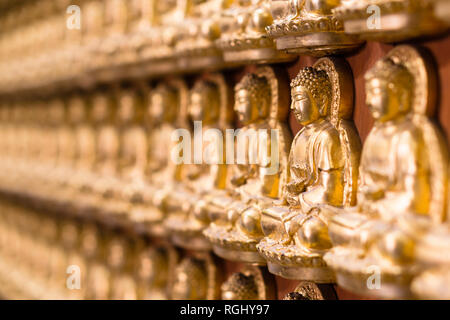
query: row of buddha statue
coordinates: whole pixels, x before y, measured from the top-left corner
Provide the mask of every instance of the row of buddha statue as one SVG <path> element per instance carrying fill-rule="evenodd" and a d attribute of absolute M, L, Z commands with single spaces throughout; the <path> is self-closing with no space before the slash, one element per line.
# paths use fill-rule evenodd
<path fill-rule="evenodd" d="M 38 278 L 43 282 L 30 281 L 18 286 L 17 293 L 25 291 L 37 298 L 45 291 L 54 297 L 77 298 L 270 299 L 275 297 L 273 275 L 301 281 L 305 285 L 286 298 L 299 299 L 320 296 L 320 291 L 305 290 L 315 284 L 336 284 L 358 294 L 383 298 L 450 298 L 450 210 L 448 206 L 449 162 L 447 144 L 433 118 L 436 107 L 436 71 L 421 49 L 399 44 L 365 74 L 366 103 L 375 122 L 363 145 L 353 122 L 354 91 L 352 70 L 343 58 L 322 57 L 311 66 L 300 70 L 289 86 L 287 75 L 280 68 L 263 65 L 244 75 L 234 88 L 227 76 L 220 73 L 203 73 L 191 85 L 183 77 L 170 77 L 156 82 L 138 81 L 99 87 L 92 91 L 29 99 L 22 97 L 2 101 L 0 109 L 0 137 L 1 250 L 0 281 L 13 281 L 6 272 L 20 264 L 18 279 Z M 224 133 L 238 125 L 242 134 L 266 133 L 273 138 L 254 144 L 249 138 L 202 143 L 202 155 L 223 143 L 246 152 L 242 160 L 231 162 L 175 162 L 173 154 L 179 152 L 180 140 L 172 137 L 180 130 L 193 133 L 195 124 L 201 121 L 203 133 L 215 128 Z M 80 266 L 84 279 L 83 290 L 66 290 L 66 271 L 69 266 Z M 242 263 L 243 269 L 224 280 L 216 257 Z M 287 123 L 290 110 L 302 129 L 294 137 Z M 264 148 L 271 156 L 269 163 L 261 158 Z M 379 276 L 378 285 L 373 285 L 373 276 Z"/>
<path fill-rule="evenodd" d="M 156 77 L 176 73 L 187 73 L 205 69 L 216 70 L 252 63 L 276 63 L 296 60 L 299 54 L 317 56 L 347 53 L 359 48 L 367 41 L 397 42 L 420 37 L 445 33 L 449 26 L 450 10 L 447 0 L 165 0 L 76 0 L 29 0 L 25 1 L 5 0 L 1 2 L 2 13 L 0 19 L 0 92 L 11 93 L 20 90 L 54 90 L 74 86 L 87 87 L 103 81 L 120 80 L 144 76 Z"/>

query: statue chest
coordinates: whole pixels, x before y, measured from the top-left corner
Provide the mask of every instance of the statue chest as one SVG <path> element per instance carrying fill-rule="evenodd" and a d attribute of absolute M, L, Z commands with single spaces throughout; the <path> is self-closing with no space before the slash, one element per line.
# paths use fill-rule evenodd
<path fill-rule="evenodd" d="M 397 136 L 392 130 L 374 130 L 367 139 L 363 150 L 361 162 L 361 173 L 366 176 L 370 176 L 371 181 L 388 184 L 395 179 L 396 173 L 398 171 L 397 160 L 398 149 Z"/>
<path fill-rule="evenodd" d="M 85 127 L 83 127 L 78 129 L 77 134 L 77 149 L 80 156 L 80 158 L 84 158 L 91 157 L 94 155 L 95 151 L 95 137 L 94 133 L 92 129 Z"/>
<path fill-rule="evenodd" d="M 171 149 L 174 144 L 171 139 L 171 136 L 173 132 L 173 128 L 166 126 L 164 126 L 155 130 L 152 134 L 150 149 L 152 159 L 157 162 L 165 164 L 169 161 Z"/>
<path fill-rule="evenodd" d="M 318 166 L 322 156 L 324 156 L 326 152 L 325 147 L 332 141 L 327 141 L 327 137 L 325 133 L 326 126 L 312 126 L 303 128 L 297 136 L 294 141 L 291 152 L 290 159 L 291 175 L 295 178 L 307 178 L 313 175 L 316 167 Z"/>
<path fill-rule="evenodd" d="M 112 127 L 106 127 L 101 130 L 101 131 L 99 135 L 98 144 L 99 152 L 102 157 L 106 157 L 107 158 L 112 157 L 117 153 L 118 149 L 118 138 L 117 131 Z"/>

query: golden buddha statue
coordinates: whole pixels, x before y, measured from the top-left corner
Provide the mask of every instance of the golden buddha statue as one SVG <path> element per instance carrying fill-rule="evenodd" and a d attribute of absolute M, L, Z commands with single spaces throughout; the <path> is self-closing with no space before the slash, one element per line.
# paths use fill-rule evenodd
<path fill-rule="evenodd" d="M 78 94 L 74 94 L 68 98 L 66 110 L 66 116 L 67 122 L 64 126 L 60 128 L 59 139 L 59 146 L 58 150 L 61 163 L 63 170 L 62 176 L 65 176 L 63 183 L 64 184 L 68 183 L 67 175 L 72 175 L 77 168 L 77 162 L 82 155 L 78 153 L 77 137 L 79 126 L 81 126 L 87 117 L 83 98 Z"/>
<path fill-rule="evenodd" d="M 103 28 L 105 29 L 104 36 L 101 42 L 101 45 L 96 48 L 100 51 L 97 53 L 102 55 L 103 59 L 98 61 L 101 63 L 98 67 L 103 68 L 113 67 L 119 63 L 120 63 L 120 50 L 129 26 L 128 13 L 128 1 L 124 0 L 106 0 L 103 7 L 104 13 Z"/>
<path fill-rule="evenodd" d="M 219 283 L 218 279 L 219 273 L 218 266 L 211 255 L 202 253 L 198 253 L 193 256 L 182 259 L 176 267 L 174 271 L 174 275 L 173 284 L 171 288 L 171 299 L 176 300 L 215 300 L 219 298 Z"/>
<path fill-rule="evenodd" d="M 52 275 L 54 264 L 53 258 L 55 258 L 53 255 L 55 244 L 58 240 L 58 225 L 53 217 L 41 214 L 39 218 L 40 220 L 39 224 L 40 232 L 38 241 L 40 249 L 39 252 L 40 259 L 39 268 L 42 268 L 41 275 L 36 278 L 40 288 L 48 288 L 47 293 L 43 292 L 41 294 L 41 298 L 46 298 L 51 296 L 50 292 Z"/>
<path fill-rule="evenodd" d="M 33 297 L 39 297 L 43 292 L 42 280 L 47 276 L 45 256 L 46 251 L 43 245 L 43 235 L 39 233 L 41 224 L 40 215 L 34 210 L 23 210 L 23 221 L 20 223 L 25 223 L 29 224 L 22 230 L 21 236 L 20 250 L 22 250 L 23 255 L 22 259 L 18 257 L 17 263 L 22 264 L 21 272 L 24 278 L 19 283 L 25 293 Z M 34 279 L 31 281 L 28 279 Z"/>
<path fill-rule="evenodd" d="M 185 179 L 184 164 L 176 164 L 171 158 L 171 153 L 175 145 L 171 138 L 173 133 L 176 129 L 188 127 L 187 120 L 188 91 L 185 82 L 180 79 L 173 79 L 158 84 L 158 86 L 150 92 L 148 111 L 152 120 L 150 135 L 148 139 L 149 151 L 146 170 L 145 180 L 141 185 L 136 184 L 128 190 L 129 198 L 133 204 L 130 210 L 130 219 L 144 227 L 148 233 L 161 235 L 166 232 L 163 227 L 163 221 L 167 211 L 167 199 L 174 190 L 174 186 Z"/>
<path fill-rule="evenodd" d="M 109 298 L 110 288 L 110 271 L 106 263 L 108 251 L 107 250 L 107 237 L 104 236 L 100 230 L 99 226 L 92 221 L 85 221 L 81 230 L 81 252 L 85 260 L 86 266 L 86 272 L 82 276 L 82 287 L 84 291 L 84 299 L 93 300 L 105 300 Z"/>
<path fill-rule="evenodd" d="M 169 289 L 171 273 L 171 264 L 170 249 L 162 247 L 153 247 L 146 243 L 140 247 L 137 256 L 136 271 L 137 295 L 137 299 L 142 300 L 163 300 L 169 298 Z"/>
<path fill-rule="evenodd" d="M 335 16 L 332 10 L 346 0 L 286 0 L 284 1 L 272 1 L 273 5 L 283 2 L 285 7 L 285 14 L 278 19 L 274 20 L 272 25 L 265 27 L 269 36 L 275 39 L 277 49 L 286 51 L 290 53 L 306 54 L 314 56 L 322 56 L 336 54 L 351 51 L 361 46 L 363 42 L 353 35 L 349 35 L 344 32 L 344 28 L 343 21 Z"/>
<path fill-rule="evenodd" d="M 339 20 L 343 21 L 345 33 L 355 35 L 362 39 L 367 40 L 390 42 L 401 42 L 413 38 L 436 34 L 445 31 L 444 25 L 436 16 L 434 11 L 435 1 L 407 0 L 409 1 L 397 0 L 343 0 L 340 5 L 333 10 L 334 14 Z"/>
<path fill-rule="evenodd" d="M 415 296 L 422 299 L 445 300 L 450 300 L 450 209 L 450 188 L 447 187 L 448 196 L 447 197 L 447 213 L 444 224 L 440 225 L 431 224 L 423 237 L 421 238 L 416 247 L 416 251 L 418 263 L 426 270 L 416 277 L 412 283 L 412 290 Z"/>
<path fill-rule="evenodd" d="M 86 266 L 85 261 L 80 251 L 80 226 L 77 221 L 67 219 L 67 221 L 63 221 L 61 225 L 61 232 L 60 236 L 64 252 L 64 259 L 59 271 L 62 275 L 61 292 L 67 299 L 76 300 L 84 299 L 84 290 L 81 289 L 84 283 L 82 283 L 82 277 L 80 280 L 80 288 L 73 288 L 69 287 L 69 275 L 66 271 L 70 271 L 70 267 L 74 266 L 78 268 L 80 278 L 86 272 Z"/>
<path fill-rule="evenodd" d="M 206 199 L 220 193 L 225 194 L 224 188 L 230 187 L 230 177 L 225 160 L 224 152 L 219 152 L 226 150 L 224 137 L 226 129 L 230 127 L 232 118 L 231 95 L 224 77 L 220 74 L 210 74 L 197 81 L 190 93 L 189 116 L 194 121 L 201 121 L 202 147 L 201 153 L 202 157 L 202 164 L 188 165 L 187 179 L 176 187 L 168 200 L 169 206 L 168 210 L 169 215 L 165 222 L 165 227 L 172 236 L 172 241 L 177 245 L 187 249 L 202 250 L 210 250 L 210 244 L 204 236 L 203 231 L 210 223 L 206 208 Z"/>
<path fill-rule="evenodd" d="M 270 300 L 275 299 L 274 279 L 263 270 L 262 268 L 258 267 L 246 266 L 241 272 L 237 272 L 231 275 L 221 286 L 221 296 L 222 300 Z"/>
<path fill-rule="evenodd" d="M 194 0 L 187 4 L 190 8 L 188 15 L 180 27 L 178 40 L 175 45 L 175 49 L 178 60 L 178 66 L 183 70 L 200 70 L 205 68 L 212 69 L 218 68 L 224 66 L 223 56 L 216 44 L 216 40 L 220 38 L 225 17 L 224 14 L 236 0 Z"/>
<path fill-rule="evenodd" d="M 91 105 L 88 99 L 82 97 L 81 95 L 76 94 L 69 99 L 69 120 L 72 132 L 73 140 L 70 144 L 65 144 L 71 146 L 73 154 L 73 158 L 71 162 L 71 168 L 65 171 L 65 174 L 71 177 L 61 177 L 65 181 L 61 181 L 63 187 L 53 191 L 54 196 L 61 205 L 66 211 L 73 207 L 74 203 L 73 199 L 76 199 L 83 188 L 93 181 L 93 175 L 96 156 L 95 151 L 96 147 L 95 138 L 95 130 L 92 118 Z"/>
<path fill-rule="evenodd" d="M 79 97 L 75 97 L 72 102 L 73 106 L 71 118 L 75 124 L 76 146 L 76 150 L 77 158 L 75 163 L 77 175 L 81 175 L 92 170 L 94 166 L 96 158 L 95 152 L 96 148 L 95 139 L 95 130 L 93 122 L 92 105 L 88 99 Z"/>
<path fill-rule="evenodd" d="M 49 110 L 43 104 L 39 103 L 32 108 L 30 112 L 26 112 L 26 105 L 18 105 L 16 111 L 16 116 L 18 120 L 18 133 L 20 141 L 17 152 L 17 160 L 19 161 L 18 172 L 16 175 L 15 183 L 17 184 L 17 189 L 22 188 L 23 192 L 31 191 L 34 185 L 32 182 L 29 187 L 23 187 L 30 181 L 42 181 L 42 172 L 44 167 L 51 166 L 51 161 L 54 161 L 56 154 L 56 140 L 53 136 L 49 136 L 50 129 L 49 120 Z M 47 140 L 47 146 L 45 143 Z"/>
<path fill-rule="evenodd" d="M 288 97 L 284 96 L 282 89 L 285 84 L 282 74 L 277 74 L 271 67 L 261 67 L 254 72 L 246 75 L 235 87 L 235 103 L 234 110 L 243 126 L 237 134 L 236 145 L 236 165 L 232 166 L 233 171 L 231 181 L 234 188 L 223 194 L 211 197 L 206 207 L 211 223 L 204 233 L 211 243 L 215 253 L 224 258 L 244 262 L 265 264 L 265 260 L 260 256 L 256 248 L 257 243 L 264 237 L 261 227 L 261 210 L 282 196 L 282 188 L 287 180 L 288 149 L 292 139 L 290 132 L 285 121 L 287 117 L 288 109 L 287 103 Z"/>
<path fill-rule="evenodd" d="M 25 129 L 26 139 L 26 143 L 25 148 L 31 151 L 33 156 L 38 161 L 30 161 L 30 166 L 22 177 L 22 183 L 25 183 L 23 193 L 33 198 L 45 198 L 51 193 L 52 187 L 57 181 L 58 161 L 59 145 L 59 131 L 65 117 L 65 108 L 63 100 L 55 97 L 46 108 L 43 106 L 38 106 L 39 110 L 34 110 L 42 113 L 39 128 L 36 133 L 38 142 L 34 147 L 35 140 L 32 134 L 33 128 L 29 126 Z"/>
<path fill-rule="evenodd" d="M 109 293 L 109 299 L 114 300 L 136 300 L 137 296 L 137 291 L 136 284 L 133 277 L 133 263 L 134 261 L 133 257 L 134 251 L 132 245 L 132 241 L 125 234 L 115 233 L 113 230 L 113 233 L 108 241 L 107 256 L 107 264 L 110 270 Z"/>
<path fill-rule="evenodd" d="M 283 299 L 284 300 L 336 300 L 337 298 L 336 292 L 332 286 L 322 284 L 318 284 L 310 281 L 301 281 L 294 290 L 286 295 Z"/>
<path fill-rule="evenodd" d="M 10 241 L 9 248 L 5 248 L 6 253 L 3 261 L 2 262 L 2 269 L 3 278 L 7 276 L 10 280 L 10 284 L 6 287 L 14 290 L 16 295 L 23 296 L 32 295 L 30 291 L 32 284 L 27 282 L 27 278 L 30 278 L 36 271 L 33 267 L 33 253 L 29 246 L 32 243 L 31 238 L 31 233 L 34 228 L 35 224 L 32 217 L 28 217 L 28 212 L 19 207 L 13 205 L 5 208 L 10 210 L 10 221 L 8 227 L 12 229 L 9 233 Z"/>
<path fill-rule="evenodd" d="M 50 196 L 54 199 L 56 194 L 53 192 L 58 192 L 64 188 L 69 182 L 75 168 L 76 155 L 76 134 L 75 127 L 78 121 L 76 113 L 80 106 L 80 102 L 77 97 L 73 97 L 64 104 L 59 104 L 55 106 L 56 110 L 53 110 L 55 121 L 57 124 L 56 130 L 57 150 L 57 155 L 55 167 L 48 175 L 47 180 L 50 180 Z"/>
<path fill-rule="evenodd" d="M 303 127 L 293 140 L 289 158 L 289 180 L 284 191 L 284 199 L 274 206 L 263 209 L 262 227 L 265 237 L 257 246 L 260 253 L 268 262 L 269 271 L 277 275 L 287 278 L 325 283 L 334 282 L 334 274 L 326 265 L 322 257 L 332 245 L 328 235 L 328 216 L 320 209 L 324 204 L 341 208 L 355 203 L 361 143 L 355 127 L 352 121 L 353 99 L 352 74 L 347 64 L 342 60 L 323 58 L 313 66 L 302 69 L 291 84 L 292 110 L 297 120 Z"/>
<path fill-rule="evenodd" d="M 119 127 L 120 133 L 120 168 L 122 179 L 126 181 L 131 181 L 135 179 L 142 179 L 147 161 L 147 147 L 146 132 L 144 126 L 145 98 L 147 90 L 145 86 L 139 89 L 123 93 L 120 98 L 118 114 L 120 121 Z"/>
<path fill-rule="evenodd" d="M 364 144 L 359 172 L 360 176 L 356 207 L 340 210 L 336 210 L 329 225 L 329 234 L 334 246 L 325 256 L 325 262 L 337 272 L 337 281 L 342 287 L 361 294 L 389 298 L 404 298 L 410 296 L 410 282 L 419 270 L 416 253 L 416 248 L 429 224 L 440 224 L 444 217 L 446 193 L 448 156 L 445 144 L 437 128 L 429 119 L 435 106 L 435 93 L 429 90 L 435 86 L 434 74 L 430 64 L 420 55 L 419 51 L 409 46 L 398 46 L 376 64 L 366 75 L 366 102 L 376 122 Z M 374 273 L 380 276 L 380 283 L 372 282 Z"/>
<path fill-rule="evenodd" d="M 40 149 L 43 145 L 44 128 L 46 125 L 46 121 L 42 118 L 44 113 L 46 114 L 42 104 L 36 104 L 34 108 L 30 108 L 30 112 L 26 112 L 26 108 L 24 104 L 19 103 L 15 105 L 14 115 L 16 126 L 17 142 L 15 156 L 11 165 L 13 165 L 15 159 L 17 162 L 17 170 L 12 181 L 14 182 L 13 186 L 17 185 L 16 190 L 21 187 L 22 187 L 27 175 L 33 176 L 36 167 L 40 166 L 43 161 L 44 148 Z M 30 143 L 32 135 L 35 135 L 37 141 L 34 145 Z M 41 118 L 37 110 L 43 112 Z"/>
<path fill-rule="evenodd" d="M 87 72 L 98 69 L 104 64 L 105 64 L 103 55 L 96 53 L 101 52 L 100 47 L 102 43 L 102 38 L 105 34 L 105 11 L 104 2 L 101 0 L 87 0 L 81 4 L 81 18 L 83 23 L 81 44 L 77 50 L 78 56 L 73 55 L 73 45 L 68 47 L 67 54 L 69 55 L 68 59 L 74 63 L 74 65 L 78 72 L 83 71 Z M 81 55 L 81 59 L 78 57 Z"/>
<path fill-rule="evenodd" d="M 18 111 L 17 113 L 18 104 L 11 101 L 2 107 L 4 118 L 2 125 L 2 147 L 5 152 L 5 156 L 2 158 L 1 163 L 2 167 L 1 174 L 0 186 L 2 190 L 6 190 L 7 186 L 17 178 L 20 173 L 23 159 L 19 157 L 19 151 L 24 143 L 24 139 L 23 134 L 20 134 L 20 120 Z M 13 171 L 9 170 L 15 165 L 15 170 Z"/>
<path fill-rule="evenodd" d="M 448 221 L 440 227 L 431 226 L 424 238 L 417 244 L 417 251 L 418 261 L 425 270 L 420 275 L 416 277 L 412 283 L 412 290 L 415 296 L 421 299 L 446 300 L 450 299 L 450 258 L 449 254 L 450 242 L 450 230 Z"/>
<path fill-rule="evenodd" d="M 276 49 L 275 43 L 267 34 L 265 28 L 273 23 L 274 18 L 273 13 L 278 11 L 271 11 L 270 1 L 266 0 L 238 0 L 231 5 L 229 9 L 223 12 L 222 24 L 220 38 L 216 40 L 217 46 L 223 51 L 225 62 L 230 63 L 269 63 L 290 61 L 296 59 L 296 55 L 291 55 Z"/>
<path fill-rule="evenodd" d="M 109 183 L 108 190 L 103 194 L 105 202 L 101 204 L 103 212 L 119 215 L 127 215 L 130 207 L 129 196 L 129 188 L 135 184 L 142 185 L 144 178 L 147 164 L 148 148 L 147 133 L 143 123 L 146 88 L 145 86 L 139 90 L 125 89 L 121 94 L 119 98 L 117 115 L 118 121 L 118 127 L 117 125 L 119 144 L 117 170 L 114 180 Z"/>
<path fill-rule="evenodd" d="M 126 27 L 119 44 L 117 52 L 115 54 L 114 61 L 116 65 L 125 66 L 131 65 L 137 62 L 138 54 L 137 47 L 142 44 L 141 32 L 148 32 L 151 24 L 154 12 L 152 7 L 155 0 L 133 0 L 131 1 L 126 1 L 126 8 L 124 11 L 126 15 Z"/>
<path fill-rule="evenodd" d="M 13 125 L 12 124 L 13 116 L 12 118 L 13 108 L 12 103 L 8 101 L 2 101 L 0 105 L 0 133 L 1 137 L 0 146 L 5 153 L 5 157 L 0 160 L 0 165 L 4 166 L 3 165 L 7 163 L 7 157 L 10 157 L 13 150 L 13 146 L 11 142 L 10 134 L 12 130 Z"/>
<path fill-rule="evenodd" d="M 91 268 L 93 267 L 99 255 L 100 247 L 99 234 L 97 225 L 91 221 L 84 221 L 80 223 L 79 232 L 79 255 L 83 258 L 85 270 L 82 270 L 81 275 L 81 288 L 82 292 L 80 293 L 81 299 L 92 299 L 96 296 L 92 292 L 93 285 L 90 273 L 92 272 Z"/>
<path fill-rule="evenodd" d="M 189 1 L 171 0 L 165 1 L 153 1 L 153 6 L 154 14 L 152 24 L 148 31 L 144 32 L 143 37 L 141 41 L 141 45 L 137 46 L 139 60 L 143 63 L 139 67 L 149 75 L 155 75 L 164 74 L 169 72 L 171 73 L 178 69 L 175 51 L 175 45 L 178 38 L 178 33 L 179 29 L 177 25 L 179 22 L 184 20 L 189 9 Z"/>
<path fill-rule="evenodd" d="M 86 173 L 81 188 L 81 198 L 77 205 L 81 211 L 93 209 L 96 210 L 100 209 L 104 198 L 112 195 L 113 186 L 117 183 L 118 169 L 118 160 L 120 143 L 119 142 L 119 133 L 115 125 L 117 109 L 117 101 L 114 100 L 110 92 L 96 92 L 92 101 L 92 118 L 94 123 L 95 133 L 95 143 L 96 153 L 94 166 L 92 172 Z"/>
<path fill-rule="evenodd" d="M 436 0 L 435 9 L 435 15 L 441 20 L 443 21 L 448 25 L 446 26 L 450 25 L 450 6 L 448 1 L 444 0 Z"/>

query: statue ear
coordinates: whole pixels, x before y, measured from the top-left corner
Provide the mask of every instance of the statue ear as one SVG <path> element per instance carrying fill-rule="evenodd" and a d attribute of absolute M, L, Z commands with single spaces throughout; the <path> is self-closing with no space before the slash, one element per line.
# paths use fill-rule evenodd
<path fill-rule="evenodd" d="M 319 113 L 323 116 L 327 116 L 327 115 L 329 112 L 329 105 L 330 105 L 329 101 L 329 97 L 325 95 L 324 95 L 322 99 L 321 104 L 319 107 Z"/>
<path fill-rule="evenodd" d="M 401 88 L 400 91 L 401 91 L 399 95 L 400 99 L 401 99 L 400 103 L 401 107 L 401 112 L 408 112 L 411 106 L 411 98 L 409 90 L 406 88 Z"/>

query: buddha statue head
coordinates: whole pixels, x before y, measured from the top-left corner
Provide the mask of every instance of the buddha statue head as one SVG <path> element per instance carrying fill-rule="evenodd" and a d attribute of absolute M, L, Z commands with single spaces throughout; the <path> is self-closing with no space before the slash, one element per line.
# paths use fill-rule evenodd
<path fill-rule="evenodd" d="M 45 240 L 49 242 L 50 243 L 52 243 L 57 239 L 58 235 L 58 225 L 55 220 L 49 217 L 45 217 L 42 221 L 41 228 L 41 232 Z"/>
<path fill-rule="evenodd" d="M 66 106 L 63 100 L 61 99 L 55 99 L 50 103 L 49 118 L 51 124 L 54 125 L 58 126 L 62 124 L 66 119 L 67 114 L 66 113 Z"/>
<path fill-rule="evenodd" d="M 131 90 L 125 90 L 120 94 L 119 99 L 118 116 L 118 120 L 123 126 L 132 122 L 136 119 L 137 111 L 137 98 L 135 92 Z"/>
<path fill-rule="evenodd" d="M 383 59 L 376 63 L 374 67 L 365 75 L 366 85 L 366 102 L 375 120 L 381 122 L 387 122 L 405 115 L 411 110 L 414 87 L 414 79 L 412 75 L 404 65 L 395 64 L 391 59 Z"/>
<path fill-rule="evenodd" d="M 221 288 L 223 300 L 259 300 L 258 287 L 254 275 L 249 274 L 249 275 L 239 272 L 235 273 L 228 278 L 226 282 L 224 282 Z"/>
<path fill-rule="evenodd" d="M 85 100 L 79 95 L 75 95 L 70 98 L 68 103 L 69 107 L 68 106 L 69 118 L 70 122 L 74 124 L 79 124 L 86 120 L 87 120 L 88 115 L 88 111 L 86 107 Z"/>
<path fill-rule="evenodd" d="M 61 229 L 61 238 L 62 242 L 65 247 L 65 248 L 70 250 L 76 247 L 78 243 L 79 237 L 79 232 L 78 227 L 76 223 L 72 221 L 66 221 L 62 224 Z"/>
<path fill-rule="evenodd" d="M 266 28 L 270 26 L 277 17 L 277 10 L 272 10 L 272 1 L 264 0 L 252 0 L 244 1 L 236 1 L 231 5 L 229 10 L 224 10 L 223 15 L 225 17 L 221 22 L 221 29 L 220 38 L 216 40 L 217 47 L 223 51 L 225 62 L 230 62 L 259 63 L 267 64 L 275 62 L 290 61 L 295 59 L 296 57 L 285 52 L 277 49 L 272 38 L 267 36 Z"/>
<path fill-rule="evenodd" d="M 178 95 L 175 89 L 165 84 L 160 84 L 150 93 L 149 106 L 149 111 L 151 119 L 153 119 L 154 123 L 159 124 L 166 122 L 170 123 L 175 121 L 177 111 L 178 107 Z"/>
<path fill-rule="evenodd" d="M 325 286 L 320 284 L 309 281 L 301 281 L 294 290 L 286 295 L 282 300 L 334 300 L 337 298 L 334 290 L 326 285 Z"/>
<path fill-rule="evenodd" d="M 332 92 L 330 80 L 326 72 L 312 67 L 307 67 L 300 71 L 296 78 L 291 83 L 291 89 L 292 101 L 291 108 L 296 118 L 300 124 L 305 126 L 329 115 L 331 102 L 330 98 Z"/>
<path fill-rule="evenodd" d="M 101 1 L 94 0 L 96 1 L 90 1 L 84 4 L 84 7 L 82 11 L 82 18 L 84 22 L 83 33 L 85 38 L 92 38 L 99 35 L 102 31 L 104 17 L 103 14 L 103 5 Z"/>
<path fill-rule="evenodd" d="M 105 2 L 105 26 L 109 32 L 114 33 L 120 33 L 125 32 L 128 26 L 128 6 L 127 1 L 121 0 L 110 0 Z"/>
<path fill-rule="evenodd" d="M 237 114 L 238 118 L 242 125 L 248 125 L 256 122 L 269 116 L 271 101 L 271 88 L 266 78 L 260 77 L 252 73 L 248 73 L 244 77 L 235 87 L 235 104 L 234 109 Z"/>
<path fill-rule="evenodd" d="M 189 115 L 193 121 L 202 121 L 204 125 L 211 125 L 215 123 L 219 120 L 220 109 L 220 105 L 219 92 L 218 87 L 212 84 L 205 81 L 198 81 L 195 85 L 191 92 L 190 96 Z"/>
<path fill-rule="evenodd" d="M 273 17 L 270 9 L 267 7 L 262 6 L 254 10 L 249 19 L 248 24 L 248 29 L 254 32 L 265 33 L 265 28 L 273 23 Z"/>
<path fill-rule="evenodd" d="M 95 224 L 87 223 L 82 226 L 81 237 L 81 248 L 85 256 L 89 259 L 93 258 L 98 254 L 100 243 L 99 245 L 100 236 L 98 228 Z"/>
<path fill-rule="evenodd" d="M 159 248 L 146 247 L 138 254 L 137 261 L 136 271 L 137 275 L 141 281 L 153 287 L 164 288 L 166 287 L 169 279 L 169 263 L 167 253 L 165 249 Z"/>
<path fill-rule="evenodd" d="M 123 237 L 115 235 L 111 240 L 108 247 L 107 258 L 107 262 L 111 269 L 116 270 L 123 268 L 126 260 L 126 255 L 127 245 L 126 241 Z"/>
<path fill-rule="evenodd" d="M 106 92 L 101 91 L 95 93 L 92 99 L 92 103 L 93 107 L 92 112 L 93 120 L 98 124 L 113 120 L 113 112 L 109 109 L 113 107 L 110 98 Z"/>
<path fill-rule="evenodd" d="M 206 266 L 201 260 L 193 258 L 186 258 L 175 268 L 175 277 L 172 292 L 172 299 L 179 300 L 197 300 L 206 299 L 208 290 L 208 283 Z"/>

